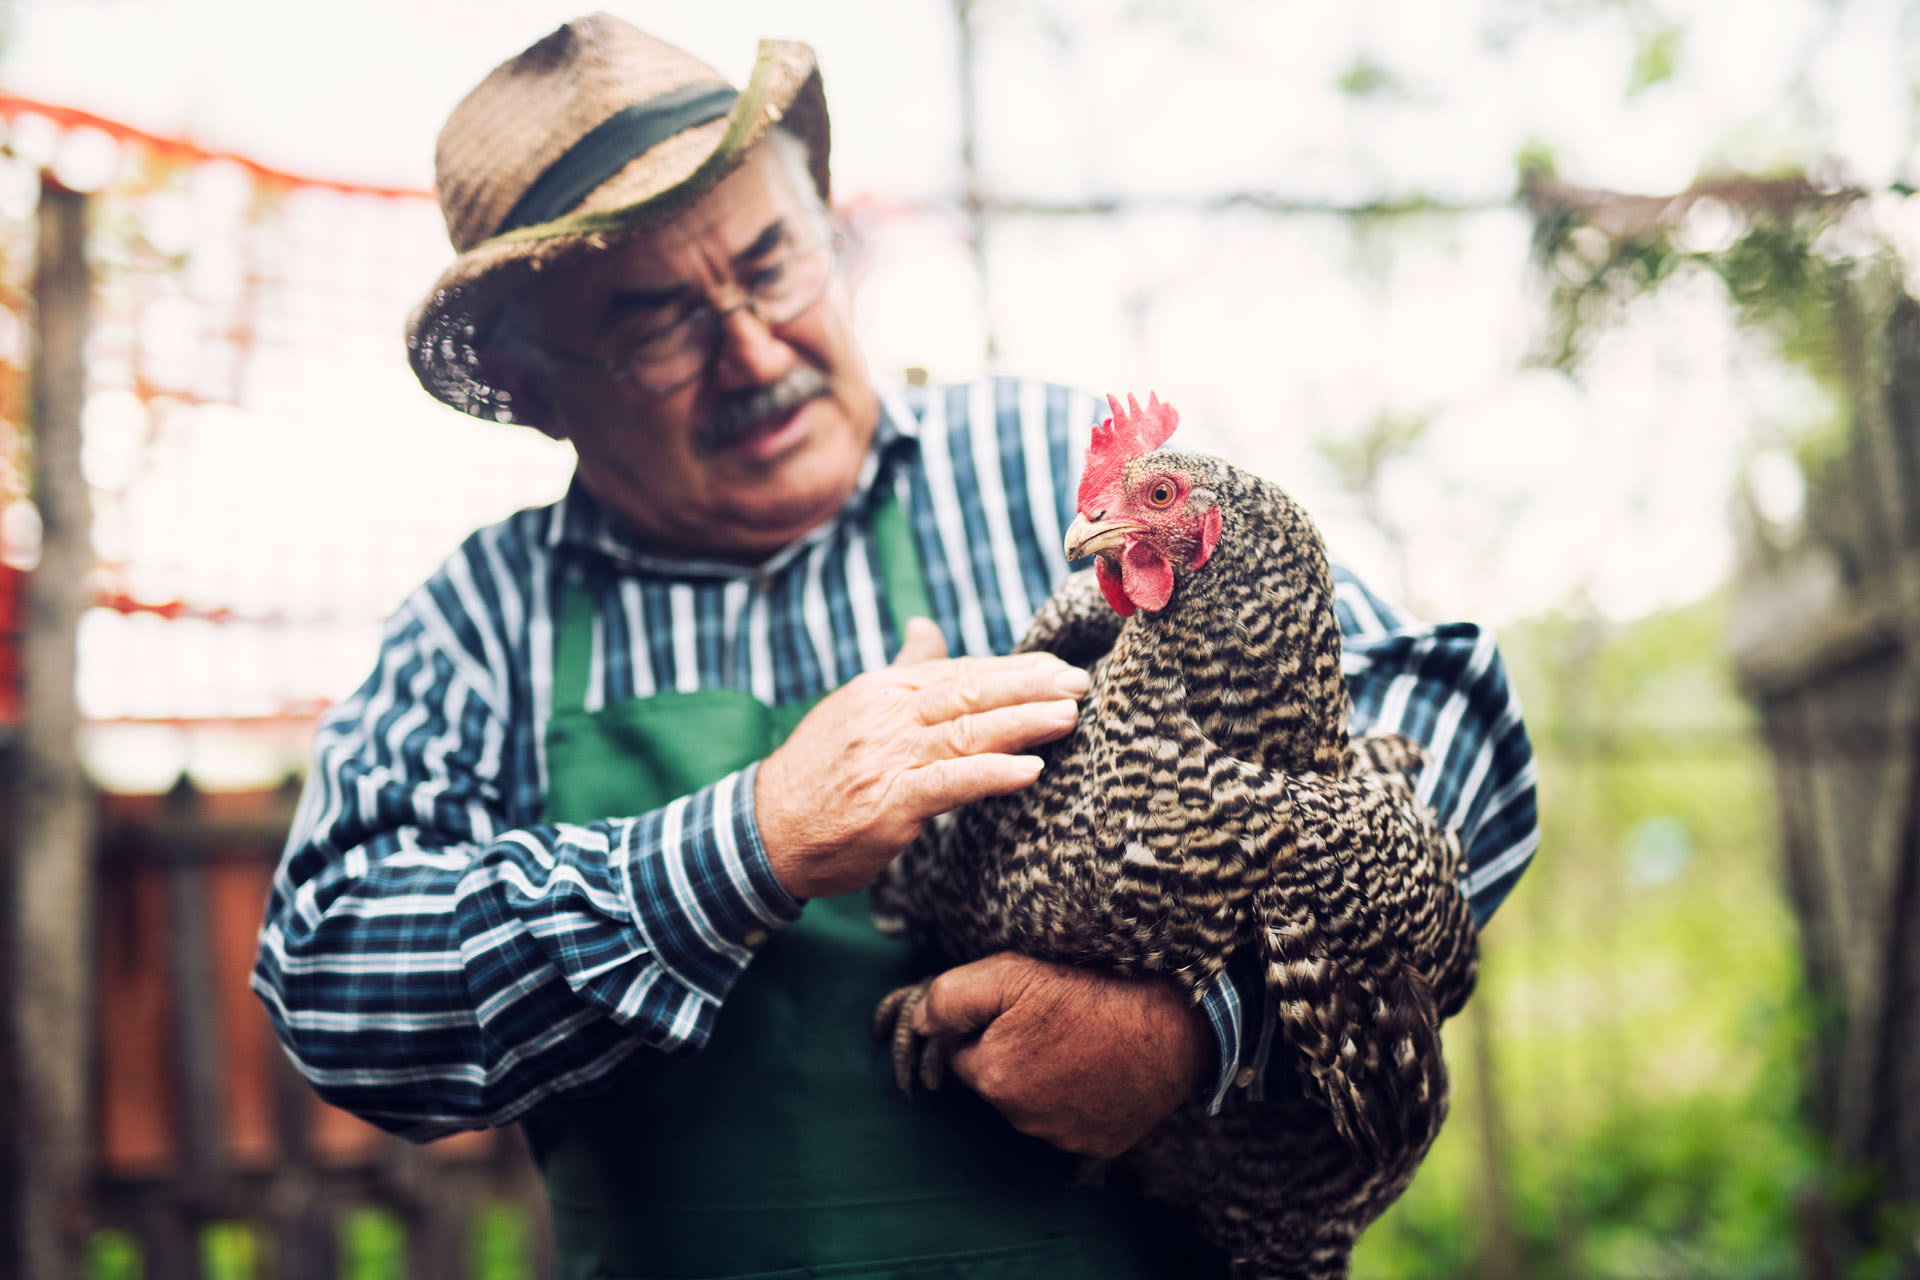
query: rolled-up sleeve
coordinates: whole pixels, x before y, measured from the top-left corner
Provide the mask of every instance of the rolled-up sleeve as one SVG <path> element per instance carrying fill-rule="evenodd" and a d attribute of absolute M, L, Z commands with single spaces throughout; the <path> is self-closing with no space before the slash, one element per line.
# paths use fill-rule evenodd
<path fill-rule="evenodd" d="M 705 1044 L 718 1009 L 766 936 L 801 911 L 769 869 L 754 823 L 751 768 L 656 810 L 577 825 L 527 824 L 524 775 L 533 767 L 500 658 L 507 648 L 476 619 L 437 616 L 444 602 L 424 588 L 389 625 L 375 671 L 356 694 L 324 717 L 313 766 L 271 893 L 251 981 L 295 1063 L 324 1098 L 384 1127 L 422 1141 L 454 1130 L 505 1124 L 552 1094 L 591 1087 L 637 1050 L 690 1050 Z"/>
<path fill-rule="evenodd" d="M 1370 592 L 1359 580 L 1342 571 L 1336 573 L 1336 603 L 1344 635 L 1343 661 L 1352 698 L 1354 732 L 1398 733 L 1424 745 L 1430 758 L 1419 779 L 1418 795 L 1447 826 L 1458 832 L 1466 862 L 1466 888 L 1478 926 L 1485 926 L 1533 857 L 1539 841 L 1535 761 L 1517 696 L 1508 678 L 1492 632 L 1473 623 L 1411 624 Z"/>

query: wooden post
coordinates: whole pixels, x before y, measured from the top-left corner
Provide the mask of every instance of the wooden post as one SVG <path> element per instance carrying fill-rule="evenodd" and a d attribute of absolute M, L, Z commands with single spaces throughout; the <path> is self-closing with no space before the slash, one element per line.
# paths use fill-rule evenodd
<path fill-rule="evenodd" d="M 227 1170 L 221 1065 L 225 1057 L 216 1005 L 216 984 L 211 947 L 206 865 L 200 850 L 184 841 L 170 841 L 165 848 L 168 916 L 169 985 L 173 1003 L 173 1043 L 181 1172 L 188 1201 L 197 1205 L 210 1203 Z M 199 807 L 198 792 L 184 777 L 168 799 L 171 816 L 191 821 Z"/>
<path fill-rule="evenodd" d="M 980 286 L 985 358 L 990 366 L 998 354 L 995 334 L 994 295 L 988 242 L 990 233 L 979 156 L 978 68 L 974 32 L 973 0 L 952 0 L 959 57 L 959 96 L 963 185 L 962 202 L 967 221 L 969 248 Z"/>
<path fill-rule="evenodd" d="M 1904 1276 L 1920 1276 L 1920 1239 L 1887 1226 L 1920 1205 L 1920 844 L 1920 506 L 1920 303 L 1897 292 L 1898 278 L 1853 283 L 1834 307 L 1853 419 L 1844 458 L 1811 476 L 1803 531 L 1791 546 L 1769 546 L 1750 529 L 1738 596 L 1749 625 L 1734 650 L 1743 683 L 1762 716 L 1776 775 L 1786 880 L 1801 930 L 1809 988 L 1815 1000 L 1838 1015 L 1818 1022 L 1810 1085 L 1813 1118 L 1843 1175 L 1804 1194 L 1801 1210 L 1803 1268 L 1810 1276 L 1838 1275 L 1867 1250 L 1892 1250 Z M 1809 611 L 1799 571 L 1824 562 L 1847 566 L 1831 601 Z"/>
<path fill-rule="evenodd" d="M 336 1210 L 323 1193 L 325 1178 L 316 1165 L 311 1139 L 311 1121 L 317 1103 L 308 1084 L 283 1056 L 276 1056 L 275 1123 L 279 1156 L 268 1196 L 271 1229 L 274 1235 L 272 1280 L 335 1280 L 340 1274 L 340 1224 Z"/>
<path fill-rule="evenodd" d="M 42 526 L 41 558 L 25 593 L 24 711 L 9 807 L 12 817 L 9 1020 L 19 1109 L 7 1211 L 16 1255 L 0 1271 L 47 1280 L 78 1276 L 88 1216 L 90 954 L 92 909 L 91 802 L 77 753 L 76 638 L 91 566 L 90 500 L 79 462 L 90 285 L 85 253 L 86 198 L 43 176 L 39 206 L 31 403 L 34 496 Z"/>

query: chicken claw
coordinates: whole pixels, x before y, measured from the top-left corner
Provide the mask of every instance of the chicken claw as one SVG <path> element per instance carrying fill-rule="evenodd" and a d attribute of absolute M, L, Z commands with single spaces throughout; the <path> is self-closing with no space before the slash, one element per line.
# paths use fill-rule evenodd
<path fill-rule="evenodd" d="M 876 1007 L 871 1025 L 875 1040 L 890 1040 L 895 1082 L 902 1091 L 912 1093 L 915 1076 L 927 1091 L 937 1090 L 943 1082 L 954 1045 L 948 1037 L 923 1038 L 913 1028 L 913 1014 L 930 989 L 933 979 L 929 978 L 918 983 L 896 989 L 884 997 Z"/>

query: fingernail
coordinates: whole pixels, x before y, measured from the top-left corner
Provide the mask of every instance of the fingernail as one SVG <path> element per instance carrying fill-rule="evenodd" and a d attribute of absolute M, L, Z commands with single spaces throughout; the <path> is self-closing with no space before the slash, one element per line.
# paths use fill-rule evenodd
<path fill-rule="evenodd" d="M 1056 675 L 1054 683 L 1058 690 L 1070 697 L 1077 698 L 1087 693 L 1090 687 L 1090 678 L 1087 672 L 1079 668 L 1069 666 Z"/>

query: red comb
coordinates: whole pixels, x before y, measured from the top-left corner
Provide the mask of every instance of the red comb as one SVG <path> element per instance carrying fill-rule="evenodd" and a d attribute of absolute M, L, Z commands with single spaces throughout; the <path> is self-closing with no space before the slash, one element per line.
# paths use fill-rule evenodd
<path fill-rule="evenodd" d="M 1119 482 L 1126 463 L 1157 448 L 1171 437 L 1179 422 L 1178 412 L 1151 393 L 1144 411 L 1131 393 L 1125 409 L 1112 394 L 1107 397 L 1112 416 L 1103 423 L 1094 427 L 1086 455 L 1078 497 L 1079 506 L 1084 509 Z"/>

